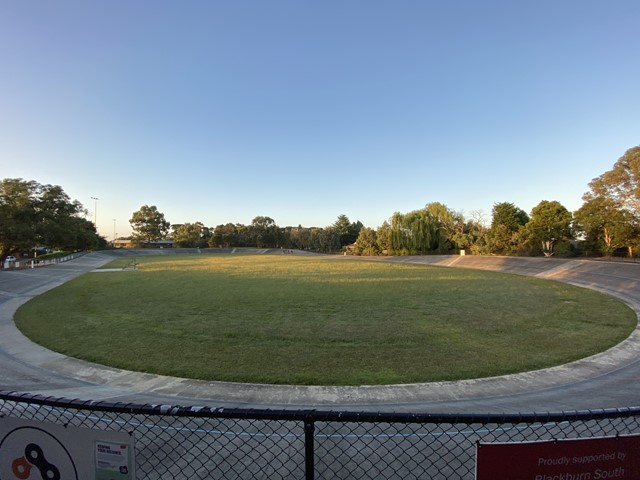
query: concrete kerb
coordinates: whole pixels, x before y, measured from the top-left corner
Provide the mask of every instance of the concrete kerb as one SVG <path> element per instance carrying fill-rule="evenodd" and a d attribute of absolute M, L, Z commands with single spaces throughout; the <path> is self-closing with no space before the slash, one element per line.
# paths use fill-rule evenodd
<path fill-rule="evenodd" d="M 408 404 L 427 402 L 489 397 L 534 391 L 587 380 L 607 373 L 640 360 L 640 332 L 637 328 L 625 341 L 602 353 L 564 365 L 525 373 L 463 381 L 381 386 L 337 387 L 315 386 L 285 386 L 192 380 L 123 370 L 98 365 L 68 357 L 48 350 L 32 342 L 18 331 L 13 322 L 13 315 L 19 306 L 34 296 L 62 282 L 58 282 L 41 291 L 35 290 L 28 295 L 9 299 L 0 307 L 0 346 L 20 361 L 32 364 L 44 370 L 81 381 L 86 386 L 77 391 L 80 397 L 95 399 L 96 394 L 111 396 L 132 392 L 138 392 L 242 404 L 284 406 L 315 406 Z M 640 303 L 637 298 L 608 288 L 603 285 L 589 287 L 620 298 L 633 308 L 640 319 Z M 441 258 L 439 263 L 465 267 L 465 261 Z M 565 270 L 559 264 L 554 267 L 552 277 Z M 584 287 L 581 283 L 565 279 L 569 283 Z"/>

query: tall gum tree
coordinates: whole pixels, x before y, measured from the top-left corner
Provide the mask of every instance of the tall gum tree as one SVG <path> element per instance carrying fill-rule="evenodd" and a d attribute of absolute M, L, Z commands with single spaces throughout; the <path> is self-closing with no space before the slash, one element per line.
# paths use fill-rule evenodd
<path fill-rule="evenodd" d="M 617 160 L 612 169 L 592 180 L 589 185 L 591 191 L 591 195 L 596 197 L 600 196 L 609 198 L 619 206 L 640 215 L 640 145 L 627 150 L 623 156 Z"/>
<path fill-rule="evenodd" d="M 250 228 L 250 236 L 255 246 L 259 248 L 276 247 L 278 246 L 279 233 L 279 228 L 276 223 L 271 217 L 265 216 L 256 216 L 252 221 Z"/>
<path fill-rule="evenodd" d="M 587 249 L 596 249 L 606 256 L 611 256 L 618 248 L 626 248 L 629 255 L 633 254 L 633 248 L 637 246 L 638 228 L 637 218 L 628 210 L 622 208 L 611 199 L 604 196 L 589 196 L 582 207 L 574 213 L 576 230 L 584 235 Z"/>
<path fill-rule="evenodd" d="M 611 255 L 616 249 L 626 248 L 628 255 L 632 257 L 634 249 L 640 248 L 640 145 L 627 150 L 624 155 L 617 160 L 612 169 L 595 178 L 589 183 L 590 191 L 583 196 L 584 205 L 575 213 L 576 223 L 584 235 L 587 245 L 598 245 L 602 254 Z"/>
<path fill-rule="evenodd" d="M 156 206 L 143 205 L 139 210 L 133 213 L 129 222 L 132 228 L 134 238 L 145 241 L 149 243 L 153 241 L 166 238 L 170 228 L 170 223 L 165 220 L 164 214 L 159 211 Z"/>

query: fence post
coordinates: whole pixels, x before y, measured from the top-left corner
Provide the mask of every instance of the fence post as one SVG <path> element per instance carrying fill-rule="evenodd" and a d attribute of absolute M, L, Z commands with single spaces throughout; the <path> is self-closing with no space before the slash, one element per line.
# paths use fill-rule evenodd
<path fill-rule="evenodd" d="M 315 428 L 313 420 L 308 418 L 304 420 L 305 444 L 305 480 L 314 480 L 315 475 L 314 442 L 314 434 Z"/>

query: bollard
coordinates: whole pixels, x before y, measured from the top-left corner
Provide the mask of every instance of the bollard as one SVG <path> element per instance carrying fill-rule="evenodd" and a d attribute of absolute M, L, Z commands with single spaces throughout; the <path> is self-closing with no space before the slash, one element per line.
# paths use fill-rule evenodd
<path fill-rule="evenodd" d="M 305 480 L 314 480 L 315 469 L 314 454 L 314 434 L 315 428 L 313 420 L 306 419 L 304 422 L 305 442 Z"/>

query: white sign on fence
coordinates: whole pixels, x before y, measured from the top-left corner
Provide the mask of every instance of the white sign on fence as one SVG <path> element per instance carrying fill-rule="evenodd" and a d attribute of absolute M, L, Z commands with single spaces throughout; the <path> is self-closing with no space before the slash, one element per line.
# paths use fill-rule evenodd
<path fill-rule="evenodd" d="M 29 480 L 33 479 L 68 480 L 133 480 L 135 476 L 133 437 L 126 433 L 59 425 L 5 417 L 0 419 L 0 480 Z"/>

